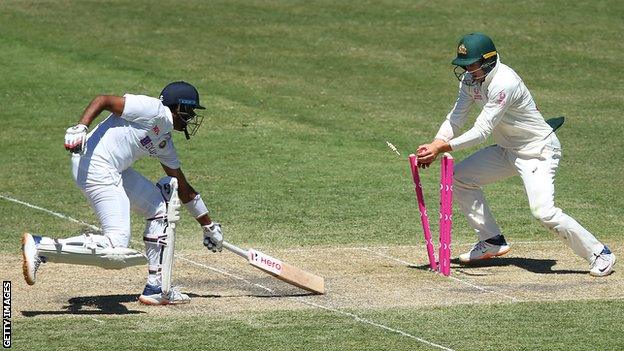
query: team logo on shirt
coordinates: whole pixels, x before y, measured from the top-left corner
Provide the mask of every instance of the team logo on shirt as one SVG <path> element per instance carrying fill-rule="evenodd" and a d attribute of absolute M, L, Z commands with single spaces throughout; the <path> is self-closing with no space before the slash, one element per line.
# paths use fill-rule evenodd
<path fill-rule="evenodd" d="M 159 148 L 161 148 L 161 149 L 165 147 L 167 143 L 167 140 L 164 140 L 159 143 Z"/>
<path fill-rule="evenodd" d="M 474 99 L 478 100 L 482 100 L 483 98 L 479 87 L 474 87 L 473 89 Z"/>

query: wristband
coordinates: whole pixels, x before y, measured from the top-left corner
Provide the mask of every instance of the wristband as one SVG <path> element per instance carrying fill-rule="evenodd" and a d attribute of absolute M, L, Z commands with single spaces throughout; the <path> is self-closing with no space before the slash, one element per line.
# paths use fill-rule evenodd
<path fill-rule="evenodd" d="M 183 204 L 192 216 L 197 219 L 198 218 L 203 216 L 209 213 L 209 209 L 207 208 L 200 195 L 201 194 L 197 194 L 195 198 L 192 200 L 188 202 Z"/>

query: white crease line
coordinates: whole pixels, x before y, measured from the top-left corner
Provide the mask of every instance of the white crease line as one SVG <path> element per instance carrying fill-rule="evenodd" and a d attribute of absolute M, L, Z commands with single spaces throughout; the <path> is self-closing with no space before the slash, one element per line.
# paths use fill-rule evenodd
<path fill-rule="evenodd" d="M 481 291 L 488 293 L 500 295 L 515 302 L 521 301 L 516 298 L 497 291 L 487 289 L 464 280 L 458 278 L 453 276 L 449 276 L 448 278 L 469 286 Z M 369 248 L 362 248 L 362 251 L 366 251 L 374 254 L 403 264 L 409 266 L 417 267 L 418 265 L 380 252 L 372 250 Z"/>
<path fill-rule="evenodd" d="M 73 218 L 60 213 L 56 212 L 25 202 L 19 200 L 11 197 L 0 194 L 0 198 L 16 203 L 20 204 L 33 209 L 39 210 L 57 217 L 68 220 L 75 223 L 81 224 L 87 226 L 92 229 L 99 231 L 100 229 L 96 226 L 87 223 Z"/>
<path fill-rule="evenodd" d="M 443 350 L 454 351 L 451 349 L 446 347 L 426 340 L 397 329 L 392 328 L 361 317 L 355 314 L 333 308 L 308 301 L 300 297 L 293 298 L 303 304 L 322 309 L 338 314 L 350 317 L 358 322 L 366 324 L 407 337 L 420 342 Z M 274 296 L 276 291 L 260 284 L 253 283 L 237 275 L 203 264 L 179 256 L 175 256 L 194 265 L 208 269 L 225 275 L 237 279 L 265 290 Z"/>
<path fill-rule="evenodd" d="M 303 248 L 290 248 L 279 250 L 282 252 L 307 252 L 323 250 L 345 251 L 370 249 L 372 246 L 356 246 L 348 247 L 350 246 L 333 247 L 317 246 L 319 247 Z M 551 244 L 561 243 L 561 241 L 555 240 L 550 240 L 548 241 L 510 241 L 509 244 L 512 245 L 528 245 Z M 426 244 L 422 243 L 424 244 L 411 245 L 383 246 L 373 246 L 373 248 L 378 249 L 403 248 L 406 249 L 420 248 L 420 247 L 424 248 Z M 467 243 L 453 243 L 453 246 L 457 247 L 460 246 L 466 246 L 470 247 L 474 245 L 474 242 Z"/>
<path fill-rule="evenodd" d="M 220 269 L 210 266 L 191 260 L 179 255 L 176 255 L 176 259 L 177 258 L 190 263 L 190 264 L 211 270 L 218 273 L 244 282 L 251 285 L 258 287 L 267 291 L 272 294 L 276 293 L 274 290 L 267 287 L 263 285 L 251 282 L 244 278 L 235 274 L 230 273 Z"/>
<path fill-rule="evenodd" d="M 446 347 L 426 340 L 407 333 L 403 331 L 396 329 L 391 328 L 385 325 L 377 323 L 348 312 L 331 308 L 326 306 L 320 305 L 309 301 L 301 300 L 302 303 L 315 307 L 327 310 L 332 312 L 350 317 L 359 322 L 363 323 L 401 335 L 412 339 L 428 345 L 434 347 L 444 350 L 452 351 L 454 350 Z"/>
<path fill-rule="evenodd" d="M 300 297 L 296 298 L 296 300 L 307 305 L 323 309 L 342 315 L 348 316 L 361 323 L 368 324 L 372 326 L 404 336 L 428 345 L 442 349 L 442 350 L 453 351 L 452 349 L 433 343 L 400 330 L 391 328 L 387 326 L 368 320 L 354 314 L 329 307 L 317 304 L 307 301 Z M 9 197 L 0 194 L 0 197 L 13 202 L 48 213 L 57 217 L 69 220 L 75 223 L 83 224 L 88 226 L 95 230 L 101 230 L 96 226 L 94 226 L 81 221 L 62 214 Z M 253 283 L 241 277 L 213 267 L 196 262 L 181 256 L 177 257 L 190 263 L 234 278 L 263 289 L 271 294 L 275 294 L 274 290 L 259 284 Z M 92 318 L 94 320 L 99 321 L 98 319 Z"/>

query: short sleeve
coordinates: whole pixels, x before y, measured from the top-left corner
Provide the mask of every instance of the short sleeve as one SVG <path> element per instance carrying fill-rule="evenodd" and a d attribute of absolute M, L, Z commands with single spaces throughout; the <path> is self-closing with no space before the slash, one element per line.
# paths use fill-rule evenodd
<path fill-rule="evenodd" d="M 143 125 L 150 125 L 155 117 L 157 117 L 164 113 L 164 108 L 160 100 L 149 96 L 142 95 L 124 94 L 125 101 L 124 110 L 120 117 L 126 120 Z"/>
<path fill-rule="evenodd" d="M 179 169 L 181 166 L 173 141 L 173 138 L 169 138 L 168 140 L 163 140 L 158 146 L 160 149 L 157 157 L 162 164 L 172 169 Z M 164 145 L 161 144 L 164 143 Z"/>

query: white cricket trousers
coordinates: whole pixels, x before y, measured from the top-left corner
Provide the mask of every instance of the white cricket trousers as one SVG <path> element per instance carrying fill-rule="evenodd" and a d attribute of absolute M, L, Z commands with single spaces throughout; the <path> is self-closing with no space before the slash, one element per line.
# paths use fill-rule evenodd
<path fill-rule="evenodd" d="M 603 244 L 598 241 L 595 236 L 555 205 L 554 200 L 555 191 L 554 186 L 554 178 L 561 156 L 561 147 L 558 139 L 553 132 L 549 137 L 549 142 L 542 152 L 540 157 L 534 158 L 522 158 L 510 150 L 502 148 L 497 145 L 487 147 L 476 152 L 456 165 L 454 176 L 454 196 L 469 224 L 476 232 L 481 241 L 500 235 L 501 231 L 486 202 L 482 188 L 485 185 L 513 176 L 518 175 L 522 178 L 532 214 L 542 225 L 556 234 L 579 256 L 588 260 L 595 255 L 599 255 L 603 248 Z"/>
<path fill-rule="evenodd" d="M 88 159 L 83 160 L 77 155 L 72 158 L 72 175 L 77 185 L 88 200 L 100 222 L 103 236 L 107 238 L 114 247 L 129 247 L 131 236 L 130 209 L 134 210 L 146 219 L 145 229 L 143 235 L 148 263 L 148 272 L 147 283 L 153 285 L 161 285 L 161 266 L 163 251 L 163 241 L 166 236 L 165 231 L 167 227 L 166 211 L 166 203 L 159 189 L 150 181 L 132 168 L 128 168 L 115 178 L 120 179 L 115 182 L 105 182 L 89 181 L 90 174 L 88 170 L 91 165 Z M 78 244 L 85 240 L 84 236 L 64 239 Z M 114 170 L 106 170 L 110 172 L 117 172 Z M 96 174 L 96 178 L 100 175 Z"/>
<path fill-rule="evenodd" d="M 147 223 L 144 235 L 151 236 L 162 235 L 166 226 L 164 219 L 166 215 L 166 204 L 158 188 L 146 178 L 130 167 L 121 173 L 120 179 L 117 183 L 109 184 L 100 184 L 81 180 L 89 177 L 85 170 L 79 166 L 80 157 L 72 157 L 72 173 L 77 185 L 89 201 L 101 225 L 102 234 L 108 238 L 115 247 L 129 247 L 131 235 L 130 210 L 132 209 L 147 219 Z M 162 223 L 155 223 L 154 218 L 163 218 Z"/>

